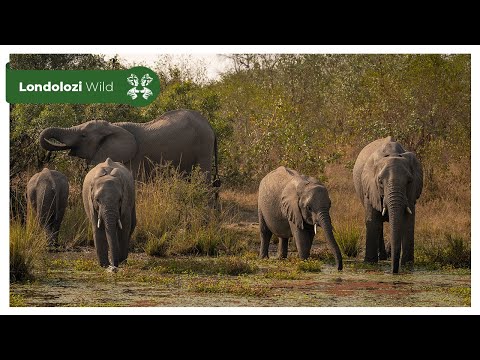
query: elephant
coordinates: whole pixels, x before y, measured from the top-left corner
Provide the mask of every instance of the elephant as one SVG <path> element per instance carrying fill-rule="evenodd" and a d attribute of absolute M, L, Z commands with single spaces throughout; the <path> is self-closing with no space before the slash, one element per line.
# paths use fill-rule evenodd
<path fill-rule="evenodd" d="M 269 243 L 273 233 L 279 238 L 278 256 L 286 259 L 288 250 L 288 239 L 293 236 L 297 247 L 299 258 L 304 259 L 309 258 L 313 239 L 317 231 L 317 226 L 322 227 L 330 249 L 335 257 L 337 270 L 343 270 L 342 256 L 338 245 L 334 237 L 329 211 L 331 204 L 327 190 L 324 185 L 312 177 L 301 175 L 294 170 L 281 166 L 266 175 L 260 182 L 258 197 L 258 210 L 260 233 L 260 258 L 268 258 Z"/>
<path fill-rule="evenodd" d="M 140 123 L 124 122 L 112 123 L 102 120 L 93 120 L 68 128 L 47 128 L 42 131 L 39 138 L 41 146 L 46 150 L 53 151 L 70 150 L 68 155 L 86 159 L 89 164 L 94 165 L 101 163 L 108 157 L 114 161 L 121 162 L 132 171 L 134 178 L 138 178 L 144 174 L 149 175 L 155 164 L 170 162 L 182 172 L 189 174 L 194 166 L 198 165 L 205 174 L 207 183 L 211 183 L 212 173 L 212 154 L 214 159 L 214 186 L 220 186 L 218 178 L 217 147 L 217 138 L 208 120 L 196 111 L 182 109 L 167 112 L 156 119 L 146 123 Z"/>
<path fill-rule="evenodd" d="M 45 168 L 40 172 L 34 174 L 27 183 L 27 206 L 32 209 L 40 224 L 46 231 L 48 238 L 48 245 L 52 248 L 58 247 L 58 235 L 68 202 L 69 188 L 68 178 L 61 172 Z"/>
<path fill-rule="evenodd" d="M 126 260 L 128 255 L 130 238 L 136 226 L 135 193 L 133 174 L 123 165 L 108 158 L 103 162 L 97 165 L 89 171 L 83 182 L 82 197 L 86 214 L 91 223 L 97 256 L 100 266 L 107 267 L 113 271 L 117 270 L 120 263 Z"/>
<path fill-rule="evenodd" d="M 414 253 L 415 205 L 421 194 L 423 186 L 423 171 L 422 166 L 414 153 L 406 151 L 402 145 L 389 136 L 385 138 L 373 141 L 362 149 L 356 160 L 353 171 L 353 177 L 356 193 L 365 208 L 366 238 L 366 245 L 365 262 L 376 263 L 380 260 L 387 260 L 383 234 L 383 222 L 390 222 L 391 240 L 392 273 L 398 273 L 399 269 L 400 253 L 402 266 L 410 262 L 413 266 Z"/>

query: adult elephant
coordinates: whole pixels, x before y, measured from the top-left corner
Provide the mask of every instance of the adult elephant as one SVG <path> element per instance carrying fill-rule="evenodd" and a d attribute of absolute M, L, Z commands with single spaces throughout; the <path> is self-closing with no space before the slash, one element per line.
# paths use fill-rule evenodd
<path fill-rule="evenodd" d="M 357 158 L 353 171 L 353 177 L 356 192 L 365 209 L 366 235 L 366 247 L 365 262 L 378 262 L 379 254 L 381 259 L 387 259 L 383 236 L 383 222 L 388 221 L 390 225 L 391 233 L 392 272 L 398 273 L 401 252 L 401 265 L 414 262 L 414 242 L 415 208 L 416 201 L 421 195 L 423 184 L 423 168 L 414 153 L 406 151 L 402 145 L 390 137 L 376 140 L 364 147 Z"/>
<path fill-rule="evenodd" d="M 212 155 L 214 159 L 214 180 L 218 174 L 217 162 L 217 142 L 215 134 L 207 119 L 198 112 L 190 110 L 175 110 L 165 113 L 155 120 L 145 123 L 134 123 L 130 122 L 112 123 L 100 120 L 89 121 L 69 128 L 46 128 L 40 135 L 40 143 L 43 148 L 50 151 L 70 150 L 69 155 L 85 159 L 91 164 L 95 165 L 104 161 L 109 157 L 114 161 L 124 163 L 132 172 L 137 179 L 142 173 L 149 174 L 155 164 L 170 162 L 182 172 L 189 173 L 196 164 L 206 175 L 206 181 L 210 183 L 212 175 Z"/>

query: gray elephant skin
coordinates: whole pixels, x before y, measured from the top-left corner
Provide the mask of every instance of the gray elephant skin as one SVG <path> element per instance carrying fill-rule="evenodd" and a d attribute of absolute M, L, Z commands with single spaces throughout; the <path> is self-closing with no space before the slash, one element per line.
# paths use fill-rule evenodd
<path fill-rule="evenodd" d="M 43 148 L 50 151 L 70 150 L 69 155 L 85 159 L 91 164 L 95 165 L 104 161 L 108 157 L 115 161 L 124 163 L 132 172 L 135 178 L 144 173 L 148 175 L 155 164 L 170 162 L 182 172 L 190 173 L 194 165 L 198 165 L 206 175 L 206 181 L 210 183 L 212 175 L 212 156 L 214 157 L 215 171 L 214 177 L 217 177 L 217 142 L 215 134 L 207 119 L 197 112 L 189 110 L 175 110 L 165 113 L 155 120 L 145 123 L 138 123 L 126 122 L 112 123 L 101 120 L 93 120 L 68 128 L 46 128 L 40 135 L 40 143 Z"/>
<path fill-rule="evenodd" d="M 268 258 L 269 243 L 273 234 L 279 238 L 278 254 L 281 259 L 287 257 L 288 245 L 289 238 L 294 237 L 299 257 L 306 260 L 309 256 L 313 240 L 318 226 L 322 227 L 329 247 L 335 257 L 337 269 L 342 270 L 342 258 L 340 250 L 335 240 L 329 212 L 331 205 L 327 190 L 323 184 L 311 177 L 301 175 L 294 170 L 281 166 L 268 174 L 262 179 L 259 186 L 258 203 L 258 208 L 260 232 L 260 258 Z"/>
<path fill-rule="evenodd" d="M 87 174 L 84 180 L 82 194 L 85 211 L 92 227 L 96 252 L 100 266 L 105 267 L 110 266 L 115 269 L 126 259 L 128 255 L 130 238 L 136 225 L 135 198 L 134 180 L 132 174 L 124 165 L 108 158 L 105 162 L 98 164 Z"/>
<path fill-rule="evenodd" d="M 58 245 L 58 235 L 60 228 L 68 202 L 69 187 L 68 180 L 65 175 L 60 172 L 44 168 L 41 172 L 34 174 L 27 183 L 27 202 L 29 207 L 33 210 L 41 225 L 47 232 L 49 246 L 54 247 Z"/>
<path fill-rule="evenodd" d="M 401 265 L 409 263 L 413 264 L 414 256 L 415 205 L 422 192 L 423 184 L 423 168 L 414 153 L 406 151 L 402 145 L 389 136 L 385 138 L 374 141 L 363 148 L 356 161 L 353 171 L 353 177 L 356 192 L 365 209 L 366 237 L 366 245 L 365 262 L 376 262 L 387 259 L 383 234 L 383 222 L 388 221 L 390 225 L 392 266 L 392 273 L 398 273 L 401 254 Z"/>

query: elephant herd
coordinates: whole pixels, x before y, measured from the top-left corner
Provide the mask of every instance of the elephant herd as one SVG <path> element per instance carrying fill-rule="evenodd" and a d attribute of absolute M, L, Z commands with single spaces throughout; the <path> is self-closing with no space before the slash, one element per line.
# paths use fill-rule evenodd
<path fill-rule="evenodd" d="M 136 226 L 135 199 L 135 180 L 142 176 L 149 176 L 155 165 L 166 161 L 188 175 L 196 165 L 205 175 L 205 181 L 218 187 L 217 142 L 215 134 L 208 121 L 200 113 L 189 110 L 169 111 L 154 121 L 141 124 L 124 122 L 114 124 L 104 121 L 91 121 L 68 128 L 47 128 L 40 134 L 40 145 L 50 151 L 70 150 L 69 155 L 85 159 L 94 166 L 84 178 L 82 194 L 85 211 L 92 227 L 97 257 L 100 265 L 115 272 L 128 255 L 130 238 Z M 383 233 L 383 222 L 390 221 L 392 272 L 398 273 L 400 264 L 414 263 L 414 247 L 415 205 L 422 191 L 423 181 L 422 166 L 413 153 L 407 151 L 391 137 L 375 140 L 363 148 L 354 164 L 353 177 L 356 193 L 365 209 L 366 239 L 365 261 L 374 263 L 388 258 Z M 317 228 L 322 228 L 330 251 L 334 254 L 337 270 L 343 269 L 341 251 L 335 239 L 329 211 L 332 204 L 326 187 L 313 177 L 300 174 L 294 170 L 282 166 L 268 173 L 259 183 L 258 208 L 260 239 L 260 258 L 267 258 L 272 234 L 279 238 L 278 257 L 286 258 L 289 238 L 294 237 L 300 259 L 308 259 Z M 56 170 L 43 169 L 29 180 L 27 187 L 28 203 L 47 232 L 50 245 L 55 246 L 67 203 L 69 188 L 67 177 Z"/>

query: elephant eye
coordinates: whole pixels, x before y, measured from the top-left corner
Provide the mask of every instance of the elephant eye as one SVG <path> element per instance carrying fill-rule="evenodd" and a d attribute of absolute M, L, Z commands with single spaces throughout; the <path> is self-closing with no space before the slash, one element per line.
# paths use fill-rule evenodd
<path fill-rule="evenodd" d="M 80 134 L 81 138 L 85 138 L 88 136 L 85 134 L 81 134 L 81 136 Z"/>
<path fill-rule="evenodd" d="M 306 207 L 307 211 L 311 211 L 311 208 L 308 204 Z"/>

